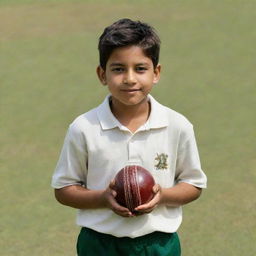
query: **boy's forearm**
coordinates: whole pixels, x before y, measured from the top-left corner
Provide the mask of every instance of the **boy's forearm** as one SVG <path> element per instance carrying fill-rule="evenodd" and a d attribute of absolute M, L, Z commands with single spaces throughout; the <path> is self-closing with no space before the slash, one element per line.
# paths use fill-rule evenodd
<path fill-rule="evenodd" d="M 72 185 L 59 189 L 55 189 L 55 196 L 58 201 L 62 204 L 75 208 L 80 209 L 86 209 L 101 208 L 105 207 L 103 199 L 103 194 L 104 190 L 89 190 L 81 186 L 77 185 Z"/>
<path fill-rule="evenodd" d="M 180 206 L 186 204 L 195 200 L 199 197 L 201 193 L 201 189 L 187 183 L 182 183 L 178 184 L 171 188 L 162 188 L 161 196 L 161 200 L 160 203 L 163 204 L 171 206 Z"/>
<path fill-rule="evenodd" d="M 105 190 L 89 190 L 81 186 L 77 185 L 72 185 L 59 189 L 55 189 L 55 196 L 58 201 L 62 204 L 75 208 L 80 209 L 90 209 L 103 208 L 107 207 L 106 202 L 104 195 Z M 178 206 L 186 204 L 198 198 L 201 193 L 201 189 L 187 183 L 180 183 L 175 186 L 171 188 L 161 188 L 161 198 L 159 203 L 171 206 Z"/>

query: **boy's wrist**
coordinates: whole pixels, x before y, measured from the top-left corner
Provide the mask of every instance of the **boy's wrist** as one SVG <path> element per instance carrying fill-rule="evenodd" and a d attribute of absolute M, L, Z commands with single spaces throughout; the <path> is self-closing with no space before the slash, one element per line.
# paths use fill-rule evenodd
<path fill-rule="evenodd" d="M 160 205 L 167 204 L 166 192 L 166 188 L 161 188 L 160 198 L 159 203 Z"/>
<path fill-rule="evenodd" d="M 87 190 L 86 197 L 87 204 L 85 208 L 104 208 L 106 204 L 104 200 L 104 195 L 103 197 L 104 191 L 105 190 Z"/>
<path fill-rule="evenodd" d="M 105 192 L 104 190 L 99 190 L 98 193 L 97 198 L 98 204 L 98 208 L 106 208 L 108 204 L 107 201 L 106 197 Z"/>

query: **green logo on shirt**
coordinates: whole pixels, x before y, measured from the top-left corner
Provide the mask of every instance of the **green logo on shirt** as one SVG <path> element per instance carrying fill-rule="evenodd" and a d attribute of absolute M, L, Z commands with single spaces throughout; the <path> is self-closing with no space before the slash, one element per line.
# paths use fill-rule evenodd
<path fill-rule="evenodd" d="M 168 168 L 168 164 L 167 161 L 168 155 L 163 153 L 159 154 L 157 152 L 157 155 L 155 159 L 156 162 L 155 167 L 157 170 L 162 169 L 166 169 Z"/>

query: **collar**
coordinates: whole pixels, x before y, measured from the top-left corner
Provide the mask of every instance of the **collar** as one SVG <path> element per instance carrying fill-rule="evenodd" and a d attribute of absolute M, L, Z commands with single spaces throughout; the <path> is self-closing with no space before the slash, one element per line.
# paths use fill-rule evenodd
<path fill-rule="evenodd" d="M 151 95 L 148 95 L 148 100 L 150 101 L 151 107 L 151 112 L 149 118 L 145 124 L 141 127 L 144 130 L 156 129 L 161 128 L 168 126 L 168 118 L 166 108 L 155 100 Z M 108 95 L 105 99 L 102 104 L 97 107 L 97 115 L 101 126 L 103 130 L 113 129 L 117 127 L 122 130 L 129 130 L 119 122 L 115 117 L 111 111 L 109 102 L 111 95 Z"/>
<path fill-rule="evenodd" d="M 145 125 L 146 125 L 148 129 L 156 129 L 166 127 L 168 126 L 168 119 L 167 108 L 158 102 L 150 95 L 148 95 L 148 98 L 151 104 L 151 112 L 148 120 Z"/>
<path fill-rule="evenodd" d="M 115 117 L 111 111 L 109 101 L 110 103 L 110 99 L 111 95 L 108 95 L 105 99 L 102 104 L 97 107 L 97 115 L 101 126 L 103 130 L 105 130 L 112 129 L 116 127 L 120 127 L 121 124 L 120 123 Z"/>

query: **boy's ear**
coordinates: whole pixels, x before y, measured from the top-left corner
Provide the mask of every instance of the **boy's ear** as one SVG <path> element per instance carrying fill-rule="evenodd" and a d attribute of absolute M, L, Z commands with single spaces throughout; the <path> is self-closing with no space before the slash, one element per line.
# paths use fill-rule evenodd
<path fill-rule="evenodd" d="M 98 77 L 100 81 L 103 85 L 104 85 L 108 84 L 106 82 L 106 77 L 104 69 L 100 66 L 98 66 L 96 70 Z"/>
<path fill-rule="evenodd" d="M 161 68 L 161 64 L 158 64 L 154 70 L 154 78 L 153 83 L 156 84 L 157 84 L 160 79 Z"/>

